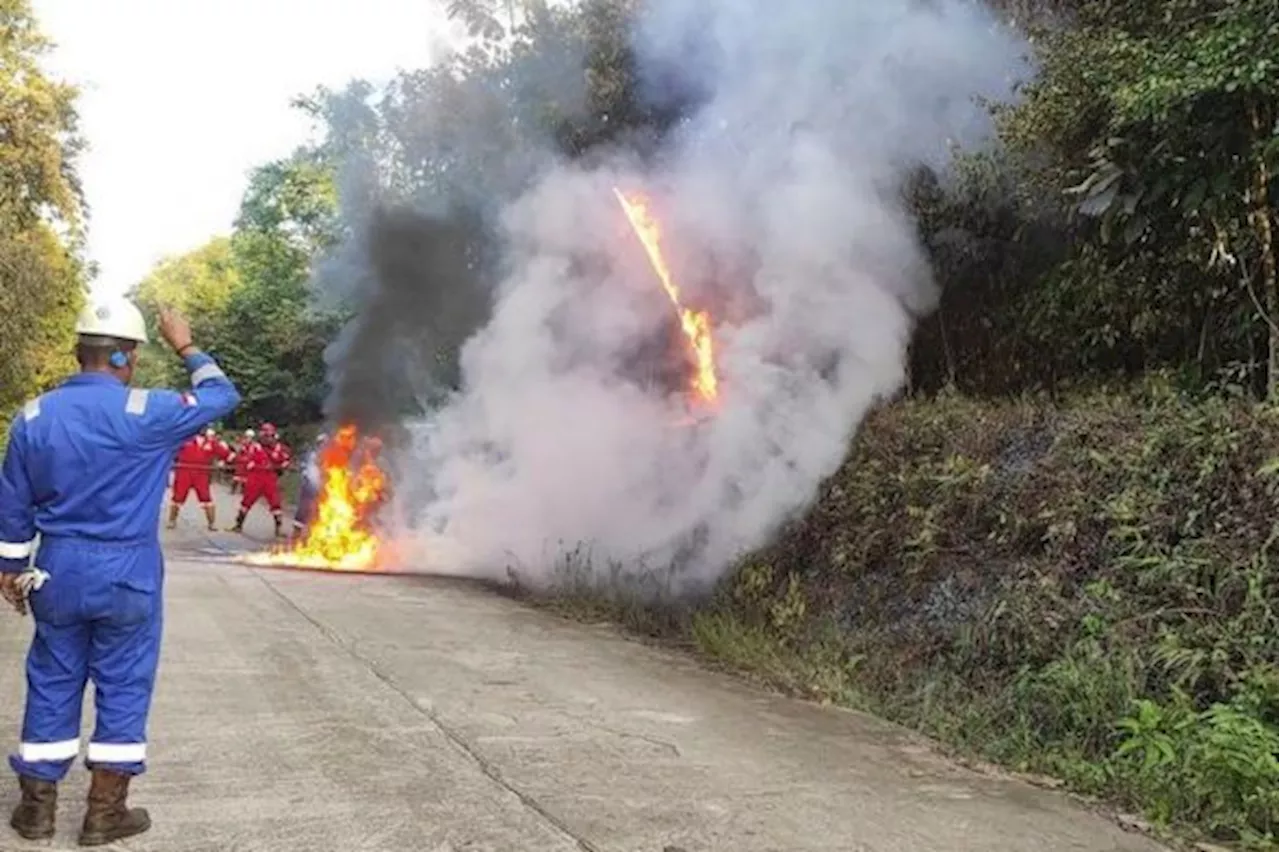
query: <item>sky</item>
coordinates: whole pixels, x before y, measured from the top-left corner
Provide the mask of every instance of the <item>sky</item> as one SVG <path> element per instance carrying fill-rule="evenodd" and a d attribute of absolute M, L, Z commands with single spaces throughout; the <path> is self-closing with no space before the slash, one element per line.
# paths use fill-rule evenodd
<path fill-rule="evenodd" d="M 191 0 L 34 0 L 33 9 L 43 30 L 57 45 L 44 64 L 51 75 L 81 87 L 78 112 L 89 147 L 78 164 L 89 210 L 88 257 L 101 267 L 94 291 L 120 294 L 138 282 L 159 259 L 195 248 L 213 236 L 229 232 L 250 168 L 288 154 L 311 134 L 310 121 L 288 105 L 293 96 L 312 92 L 317 85 L 340 86 L 352 78 L 387 80 L 398 70 L 428 66 L 460 38 L 434 0 Z"/>

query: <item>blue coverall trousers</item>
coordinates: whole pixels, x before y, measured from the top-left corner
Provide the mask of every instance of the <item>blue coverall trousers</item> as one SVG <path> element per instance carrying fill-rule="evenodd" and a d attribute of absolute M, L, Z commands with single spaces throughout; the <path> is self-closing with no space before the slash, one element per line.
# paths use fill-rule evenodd
<path fill-rule="evenodd" d="M 161 647 L 163 559 L 158 542 L 115 544 L 65 539 L 43 541 L 35 564 L 51 575 L 29 598 L 36 629 L 27 659 L 28 691 L 19 753 L 10 757 L 11 768 L 20 775 L 56 782 L 63 778 L 78 754 L 84 689 L 90 679 L 94 684 L 96 724 L 86 755 L 86 765 L 137 775 L 145 770 L 146 728 Z"/>

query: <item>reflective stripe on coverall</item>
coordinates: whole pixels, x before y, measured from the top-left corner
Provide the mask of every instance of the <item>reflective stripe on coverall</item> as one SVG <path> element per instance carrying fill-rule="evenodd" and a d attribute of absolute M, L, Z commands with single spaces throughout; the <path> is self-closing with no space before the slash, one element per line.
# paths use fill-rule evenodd
<path fill-rule="evenodd" d="M 158 518 L 175 450 L 205 425 L 233 411 L 240 395 L 211 357 L 198 352 L 183 360 L 192 379 L 193 391 L 131 389 L 107 373 L 81 373 L 27 404 L 14 421 L 0 476 L 0 572 L 20 572 L 29 566 L 37 533 L 41 539 L 33 560 L 50 578 L 29 597 L 36 628 L 27 659 L 27 698 L 20 749 L 9 761 L 17 774 L 48 781 L 60 781 L 78 754 L 83 693 L 88 678 L 95 683 L 96 726 L 86 754 L 86 764 L 132 774 L 144 771 L 147 719 L 160 651 L 164 562 L 158 538 Z"/>

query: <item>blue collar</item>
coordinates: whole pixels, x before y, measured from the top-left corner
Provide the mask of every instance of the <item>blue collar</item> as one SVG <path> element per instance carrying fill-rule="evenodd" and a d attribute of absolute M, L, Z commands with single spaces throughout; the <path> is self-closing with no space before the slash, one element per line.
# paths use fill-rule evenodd
<path fill-rule="evenodd" d="M 109 373 L 97 371 L 91 372 L 81 372 L 73 375 L 64 381 L 63 385 L 114 385 L 123 387 L 124 383 L 119 379 Z"/>

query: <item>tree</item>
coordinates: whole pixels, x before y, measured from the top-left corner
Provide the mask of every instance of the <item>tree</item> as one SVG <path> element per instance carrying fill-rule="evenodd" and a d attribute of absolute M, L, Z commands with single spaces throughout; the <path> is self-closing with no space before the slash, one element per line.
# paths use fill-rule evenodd
<path fill-rule="evenodd" d="M 236 221 L 236 229 L 239 234 L 252 233 L 270 236 L 284 248 L 292 252 L 295 259 L 294 271 L 306 274 L 311 260 L 332 245 L 337 230 L 337 190 L 334 181 L 334 168 L 320 149 L 302 148 L 289 158 L 266 164 L 253 172 Z"/>
<path fill-rule="evenodd" d="M 204 314 L 213 315 L 221 312 L 234 292 L 240 287 L 242 282 L 235 264 L 231 239 L 227 237 L 216 237 L 201 247 L 183 255 L 164 259 L 133 290 L 133 296 L 140 304 L 155 311 L 159 306 L 167 304 L 193 315 Z"/>
<path fill-rule="evenodd" d="M 57 381 L 73 368 L 73 321 L 83 297 L 78 266 L 49 226 L 38 226 L 16 233 L 0 233 L 0 411 L 3 415 L 3 428 L 7 430 L 11 413 L 29 397 Z"/>
<path fill-rule="evenodd" d="M 130 293 L 148 317 L 157 317 L 162 304 L 177 308 L 191 319 L 193 335 L 197 341 L 208 341 L 216 336 L 230 298 L 242 285 L 229 237 L 219 237 L 184 255 L 163 259 Z M 138 380 L 141 385 L 179 386 L 184 380 L 181 366 L 158 340 L 158 329 L 151 328 L 152 343 L 143 349 Z"/>
<path fill-rule="evenodd" d="M 75 88 L 49 80 L 38 63 L 51 46 L 41 33 L 26 0 L 0 0 L 0 421 L 6 430 L 13 408 L 72 368 L 73 323 L 84 296 L 84 269 L 78 255 L 83 220 L 81 195 L 74 160 L 81 147 L 74 108 Z"/>
<path fill-rule="evenodd" d="M 1045 65 L 1025 104 L 1007 116 L 1006 137 L 1024 152 L 1051 150 L 1054 156 L 1033 184 L 1066 193 L 1079 248 L 1070 266 L 1063 269 L 1063 298 L 1053 306 L 1057 317 L 1079 327 L 1076 312 L 1065 300 L 1098 308 L 1124 306 L 1105 315 L 1103 326 L 1142 345 L 1158 361 L 1180 361 L 1208 372 L 1230 370 L 1274 386 L 1262 348 L 1275 349 L 1275 187 L 1277 75 L 1275 4 L 1261 0 L 1178 0 L 1174 2 L 1080 3 L 1076 26 L 1046 35 Z"/>
<path fill-rule="evenodd" d="M 470 36 L 492 42 L 501 41 L 516 29 L 517 16 L 523 19 L 527 7 L 535 5 L 527 2 L 518 3 L 513 0 L 451 0 L 446 8 L 448 16 L 463 23 L 466 27 Z M 536 7 L 545 8 L 545 2 L 537 2 Z"/>
<path fill-rule="evenodd" d="M 323 350 L 336 333 L 339 318 L 311 306 L 308 284 L 314 263 L 335 240 L 337 224 L 333 168 L 318 150 L 302 149 L 289 158 L 264 165 L 253 172 L 230 243 L 232 259 L 241 283 L 230 295 L 209 341 L 243 394 L 242 416 L 288 422 L 312 422 L 320 418 L 324 378 Z"/>
<path fill-rule="evenodd" d="M 74 104 L 77 92 L 74 87 L 48 79 L 38 62 L 53 46 L 39 30 L 27 0 L 0 0 L 0 220 L 7 229 L 24 230 L 52 220 L 77 235 L 82 223 L 82 197 L 74 160 L 82 147 Z"/>

